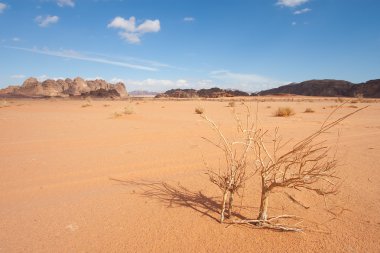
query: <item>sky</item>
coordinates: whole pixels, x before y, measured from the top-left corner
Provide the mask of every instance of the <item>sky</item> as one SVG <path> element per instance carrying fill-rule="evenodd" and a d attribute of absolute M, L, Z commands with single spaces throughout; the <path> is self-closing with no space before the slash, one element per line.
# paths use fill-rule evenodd
<path fill-rule="evenodd" d="M 0 0 L 0 88 L 21 83 L 27 78 L 33 76 L 40 80 L 81 77 L 88 79 L 100 78 L 112 82 L 124 81 L 128 91 L 137 90 L 164 91 L 173 88 L 205 88 L 216 87 L 237 89 L 253 92 L 280 86 L 292 82 L 299 82 L 312 79 L 341 79 L 357 83 L 380 78 L 380 0 L 374 0 Z"/>

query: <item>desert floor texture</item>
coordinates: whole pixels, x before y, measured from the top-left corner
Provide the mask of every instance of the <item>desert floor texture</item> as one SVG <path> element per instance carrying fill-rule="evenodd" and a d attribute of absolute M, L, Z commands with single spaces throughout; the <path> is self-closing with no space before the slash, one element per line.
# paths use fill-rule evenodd
<path fill-rule="evenodd" d="M 216 167 L 223 164 L 223 155 L 201 137 L 218 138 L 193 110 L 201 105 L 208 116 L 217 122 L 230 137 L 234 132 L 234 120 L 227 100 L 161 100 L 109 101 L 93 100 L 88 107 L 85 100 L 51 100 L 7 100 L 7 106 L 0 108 L 0 252 L 380 252 L 380 103 L 348 103 L 333 116 L 337 117 L 353 111 L 355 107 L 370 106 L 337 126 L 325 138 L 330 145 L 338 144 L 339 174 L 343 180 L 339 194 L 325 200 L 314 194 L 305 192 L 290 192 L 304 207 L 291 201 L 287 195 L 278 191 L 270 201 L 269 215 L 295 214 L 305 218 L 304 225 L 310 228 L 301 233 L 278 232 L 246 225 L 219 224 L 219 207 L 221 199 L 219 190 L 208 182 L 204 162 Z M 316 98 L 308 99 L 298 97 L 293 99 L 264 98 L 259 104 L 259 123 L 270 130 L 278 126 L 284 139 L 300 139 L 318 128 L 339 103 L 333 99 Z M 247 184 L 243 199 L 239 199 L 234 219 L 257 218 L 260 186 L 256 177 Z M 286 118 L 272 117 L 273 113 L 280 106 L 290 106 L 296 111 L 296 115 Z M 114 114 L 132 106 L 134 114 L 119 116 Z M 308 107 L 312 108 L 316 113 L 302 113 Z M 254 108 L 257 102 L 246 102 Z M 242 105 L 236 102 L 236 108 Z"/>

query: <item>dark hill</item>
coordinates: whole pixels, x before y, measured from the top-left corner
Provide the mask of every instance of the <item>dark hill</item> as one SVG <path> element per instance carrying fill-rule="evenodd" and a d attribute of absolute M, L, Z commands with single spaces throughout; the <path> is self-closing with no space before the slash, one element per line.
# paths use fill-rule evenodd
<path fill-rule="evenodd" d="M 263 91 L 256 94 L 261 95 L 289 94 L 309 96 L 317 96 L 338 97 L 342 96 L 349 97 L 361 96 L 371 98 L 380 98 L 380 79 L 368 81 L 364 83 L 354 84 L 350 82 L 341 80 L 335 80 L 327 79 L 325 80 L 312 80 L 306 81 L 299 83 L 293 83 L 276 88 Z"/>
<path fill-rule="evenodd" d="M 232 97 L 239 96 L 249 96 L 249 93 L 237 90 L 227 90 L 214 87 L 215 88 L 205 89 L 196 90 L 194 89 L 173 89 L 169 90 L 164 93 L 159 94 L 155 97 L 159 98 L 164 97 L 185 98 L 195 98 L 199 97 L 208 98 Z"/>

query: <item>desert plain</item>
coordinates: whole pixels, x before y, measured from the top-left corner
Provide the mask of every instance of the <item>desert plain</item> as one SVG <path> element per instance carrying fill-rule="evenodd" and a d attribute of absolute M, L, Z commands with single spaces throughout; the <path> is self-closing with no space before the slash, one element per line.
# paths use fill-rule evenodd
<path fill-rule="evenodd" d="M 365 106 L 370 106 L 342 122 L 324 137 L 331 146 L 337 145 L 338 171 L 341 178 L 341 186 L 338 194 L 325 199 L 309 192 L 291 192 L 299 203 L 290 200 L 288 195 L 281 192 L 275 193 L 270 201 L 269 215 L 292 214 L 304 217 L 306 229 L 302 232 L 283 232 L 256 228 L 250 225 L 219 224 L 219 213 L 222 192 L 208 181 L 204 160 L 213 167 L 223 166 L 223 154 L 201 137 L 216 139 L 216 135 L 194 110 L 199 105 L 229 136 L 233 136 L 236 126 L 227 100 L 168 100 L 142 99 L 113 101 L 99 100 L 94 101 L 54 99 L 9 99 L 6 106 L 0 107 L 0 252 L 380 252 L 380 104 L 376 100 L 346 104 L 333 115 L 338 117 Z M 298 140 L 316 130 L 340 102 L 333 98 L 306 98 L 300 97 L 281 99 L 268 97 L 257 103 L 248 99 L 245 103 L 254 109 L 258 105 L 258 123 L 271 131 L 278 126 L 284 139 Z M 234 217 L 230 220 L 257 217 L 260 185 L 254 176 L 246 186 L 243 198 L 239 198 Z M 274 117 L 273 112 L 280 106 L 290 106 L 297 113 L 290 117 Z M 133 113 L 117 116 L 128 106 Z M 306 108 L 312 108 L 315 113 L 304 113 Z M 235 107 L 241 106 L 240 100 L 236 99 Z"/>

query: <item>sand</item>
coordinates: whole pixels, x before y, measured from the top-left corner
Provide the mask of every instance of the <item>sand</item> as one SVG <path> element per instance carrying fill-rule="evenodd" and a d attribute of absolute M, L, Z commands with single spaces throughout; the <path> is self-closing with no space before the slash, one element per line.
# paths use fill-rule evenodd
<path fill-rule="evenodd" d="M 126 101 L 92 101 L 91 106 L 81 107 L 86 101 L 52 100 L 9 100 L 6 107 L 0 108 L 0 252 L 380 252 L 380 246 L 380 116 L 380 103 L 370 103 L 370 107 L 345 121 L 336 128 L 340 133 L 338 155 L 340 165 L 338 169 L 343 181 L 339 194 L 325 201 L 314 194 L 302 192 L 295 195 L 308 209 L 294 203 L 283 193 L 275 193 L 270 203 L 269 215 L 294 214 L 304 217 L 310 230 L 302 233 L 279 232 L 242 225 L 227 225 L 218 223 L 220 199 L 220 191 L 208 182 L 202 157 L 213 166 L 223 159 L 219 151 L 203 140 L 202 136 L 213 138 L 214 134 L 207 125 L 194 111 L 195 106 L 202 106 L 209 117 L 220 123 L 227 134 L 233 133 L 234 123 L 227 102 L 195 100 L 181 101 L 157 100 L 149 99 L 130 102 Z M 310 101 L 298 98 L 293 101 L 266 101 L 259 104 L 260 125 L 270 129 L 279 126 L 283 137 L 298 139 L 317 129 L 338 102 L 330 99 L 317 99 Z M 248 184 L 243 200 L 236 209 L 242 218 L 257 218 L 259 200 L 257 179 Z M 272 117 L 274 109 L 283 105 L 292 106 L 297 114 L 288 118 Z M 122 112 L 124 107 L 133 105 L 134 114 L 114 118 L 114 112 Z M 366 102 L 345 105 L 337 116 L 353 111 L 349 106 L 366 106 Z M 333 130 L 327 138 L 331 145 L 336 142 L 337 132 Z M 314 109 L 315 113 L 302 113 L 308 107 Z"/>

